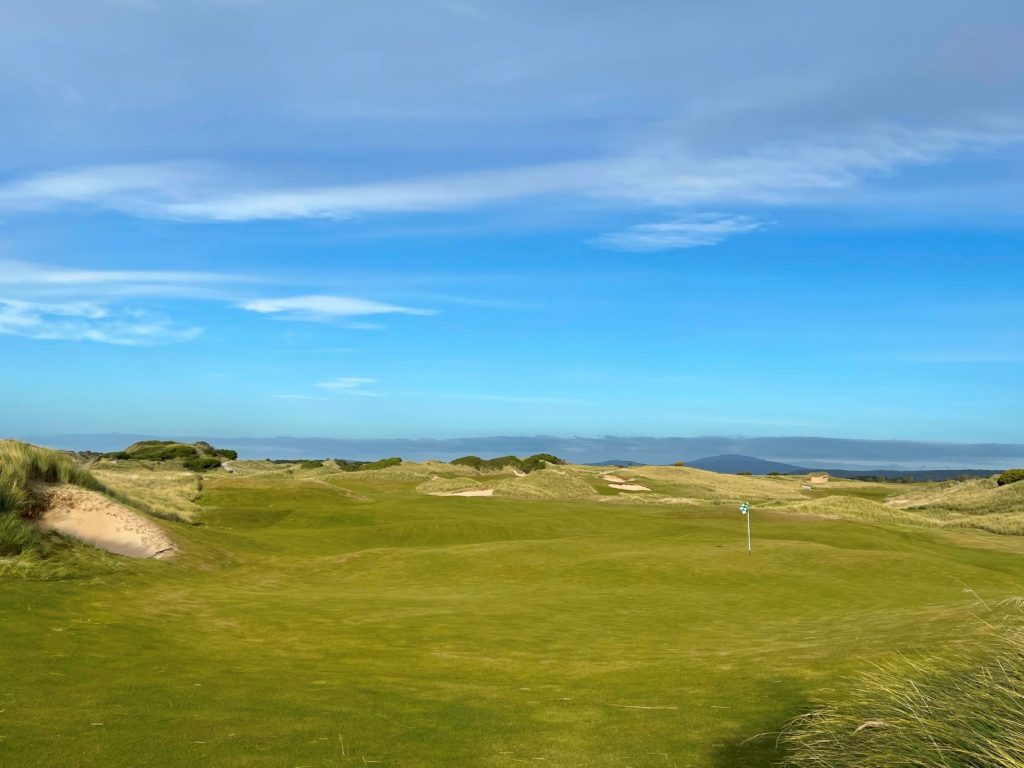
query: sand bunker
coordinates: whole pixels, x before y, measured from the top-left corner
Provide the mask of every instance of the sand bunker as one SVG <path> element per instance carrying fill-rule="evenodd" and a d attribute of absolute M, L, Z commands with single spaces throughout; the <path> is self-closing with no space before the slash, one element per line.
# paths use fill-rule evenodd
<path fill-rule="evenodd" d="M 175 546 L 163 529 L 153 522 L 101 494 L 71 485 L 55 485 L 42 488 L 40 494 L 46 503 L 46 511 L 39 522 L 41 527 L 83 540 L 112 553 L 131 557 L 164 559 L 174 554 Z"/>
<path fill-rule="evenodd" d="M 601 479 L 610 483 L 622 484 L 628 482 L 626 479 L 612 474 L 601 475 Z"/>
<path fill-rule="evenodd" d="M 494 489 L 470 489 L 467 490 L 443 494 L 433 494 L 436 495 L 456 496 L 473 497 L 489 497 L 494 495 Z"/>
<path fill-rule="evenodd" d="M 618 483 L 609 483 L 609 488 L 622 491 L 651 491 L 649 487 L 640 484 Z"/>

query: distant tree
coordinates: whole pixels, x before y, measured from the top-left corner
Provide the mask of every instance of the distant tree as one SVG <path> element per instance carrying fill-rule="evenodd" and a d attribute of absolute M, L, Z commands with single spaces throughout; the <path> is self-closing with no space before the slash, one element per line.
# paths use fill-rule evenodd
<path fill-rule="evenodd" d="M 1013 468 L 1005 471 L 997 477 L 997 484 L 1000 486 L 1008 485 L 1020 481 L 1024 481 L 1024 468 Z"/>
<path fill-rule="evenodd" d="M 775 477 L 777 477 L 781 476 L 781 472 L 774 471 L 768 473 L 768 476 Z"/>
<path fill-rule="evenodd" d="M 673 463 L 675 467 L 683 467 L 685 466 L 685 462 L 681 461 L 677 461 Z"/>
<path fill-rule="evenodd" d="M 743 476 L 752 476 L 753 473 L 749 471 L 742 471 L 735 474 Z"/>

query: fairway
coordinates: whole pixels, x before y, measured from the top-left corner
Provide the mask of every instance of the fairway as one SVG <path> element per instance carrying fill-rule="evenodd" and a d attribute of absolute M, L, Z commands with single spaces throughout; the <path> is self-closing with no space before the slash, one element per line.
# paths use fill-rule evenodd
<path fill-rule="evenodd" d="M 229 766 L 326 768 L 330 766 L 768 766 L 776 758 L 774 732 L 819 696 L 841 691 L 847 677 L 886 659 L 972 643 L 988 605 L 1022 592 L 1021 539 L 968 530 L 945 530 L 825 519 L 753 507 L 753 555 L 747 555 L 744 519 L 734 507 L 428 496 L 415 492 L 416 481 L 369 472 L 315 477 L 241 473 L 205 479 L 194 526 L 163 522 L 182 550 L 172 562 L 99 559 L 75 578 L 57 581 L 9 578 L 0 583 L 0 764 L 7 766 Z"/>

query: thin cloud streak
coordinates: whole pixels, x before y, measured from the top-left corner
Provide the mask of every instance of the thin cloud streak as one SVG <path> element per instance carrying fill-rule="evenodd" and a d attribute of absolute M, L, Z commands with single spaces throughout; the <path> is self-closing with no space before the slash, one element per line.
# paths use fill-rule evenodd
<path fill-rule="evenodd" d="M 383 397 L 380 393 L 364 389 L 377 383 L 376 379 L 361 377 L 340 377 L 333 380 L 317 383 L 317 387 L 341 394 L 368 397 Z"/>
<path fill-rule="evenodd" d="M 399 314 L 425 316 L 435 314 L 432 310 L 405 307 L 381 302 L 351 297 L 316 294 L 277 298 L 256 299 L 245 301 L 239 304 L 240 308 L 261 314 L 281 315 L 306 319 L 315 319 L 342 318 L 386 314 Z"/>
<path fill-rule="evenodd" d="M 718 244 L 730 236 L 752 232 L 764 226 L 762 222 L 747 216 L 707 213 L 678 218 L 670 221 L 635 225 L 621 232 L 605 234 L 591 241 L 595 245 L 607 249 L 634 252 L 649 252 L 684 249 Z"/>

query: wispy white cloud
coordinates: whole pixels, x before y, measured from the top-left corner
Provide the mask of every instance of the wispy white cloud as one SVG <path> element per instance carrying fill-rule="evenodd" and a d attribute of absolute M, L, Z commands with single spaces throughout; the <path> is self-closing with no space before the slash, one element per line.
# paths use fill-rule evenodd
<path fill-rule="evenodd" d="M 677 218 L 669 221 L 636 225 L 619 232 L 605 234 L 591 241 L 595 245 L 608 249 L 637 252 L 648 252 L 689 248 L 714 245 L 731 236 L 751 232 L 764 226 L 763 222 L 747 216 L 712 213 L 703 213 Z"/>
<path fill-rule="evenodd" d="M 387 314 L 430 315 L 435 311 L 400 306 L 381 302 L 351 297 L 326 295 L 301 295 L 288 297 L 254 299 L 241 302 L 239 307 L 256 313 L 278 315 L 293 319 L 322 320 Z"/>
<path fill-rule="evenodd" d="M 140 310 L 113 311 L 105 307 L 87 302 L 76 302 L 61 304 L 30 302 L 0 298 L 0 334 L 13 335 L 42 340 L 87 341 L 126 346 L 152 346 L 190 340 L 198 337 L 203 331 L 198 327 L 178 324 L 166 318 Z"/>
<path fill-rule="evenodd" d="M 694 153 L 685 143 L 670 136 L 605 158 L 366 183 L 305 186 L 273 184 L 254 187 L 228 170 L 190 164 L 105 166 L 48 173 L 0 185 L 0 211 L 38 210 L 73 204 L 93 206 L 141 216 L 202 221 L 238 221 L 349 217 L 379 213 L 444 212 L 552 195 L 585 197 L 657 207 L 674 207 L 728 203 L 790 204 L 812 199 L 818 192 L 851 189 L 871 178 L 907 167 L 938 163 L 957 154 L 1024 141 L 1024 127 L 1008 121 L 967 128 L 909 129 L 891 125 L 761 145 L 740 153 L 711 155 Z"/>
<path fill-rule="evenodd" d="M 121 270 L 79 269 L 15 260 L 0 259 L 0 285 L 49 285 L 86 286 L 110 283 L 125 283 L 139 285 L 154 283 L 179 285 L 236 282 L 251 282 L 254 278 L 245 275 L 207 272 L 160 270 Z"/>
<path fill-rule="evenodd" d="M 183 325 L 145 309 L 145 298 L 157 298 L 174 301 L 201 300 L 232 305 L 253 312 L 289 319 L 321 321 L 387 314 L 430 315 L 432 310 L 412 308 L 359 298 L 323 295 L 306 295 L 281 298 L 242 298 L 256 280 L 246 275 L 211 272 L 160 270 L 96 270 L 72 268 L 22 261 L 0 259 L 0 333 L 21 335 L 39 339 L 78 340 L 127 345 L 158 344 L 195 339 L 202 329 L 194 325 Z M 344 325 L 354 328 L 377 328 L 381 326 L 351 320 Z"/>
<path fill-rule="evenodd" d="M 343 394 L 370 397 L 381 397 L 381 394 L 365 388 L 377 383 L 376 379 L 361 377 L 340 377 L 332 380 L 318 383 L 316 386 L 320 388 Z"/>

